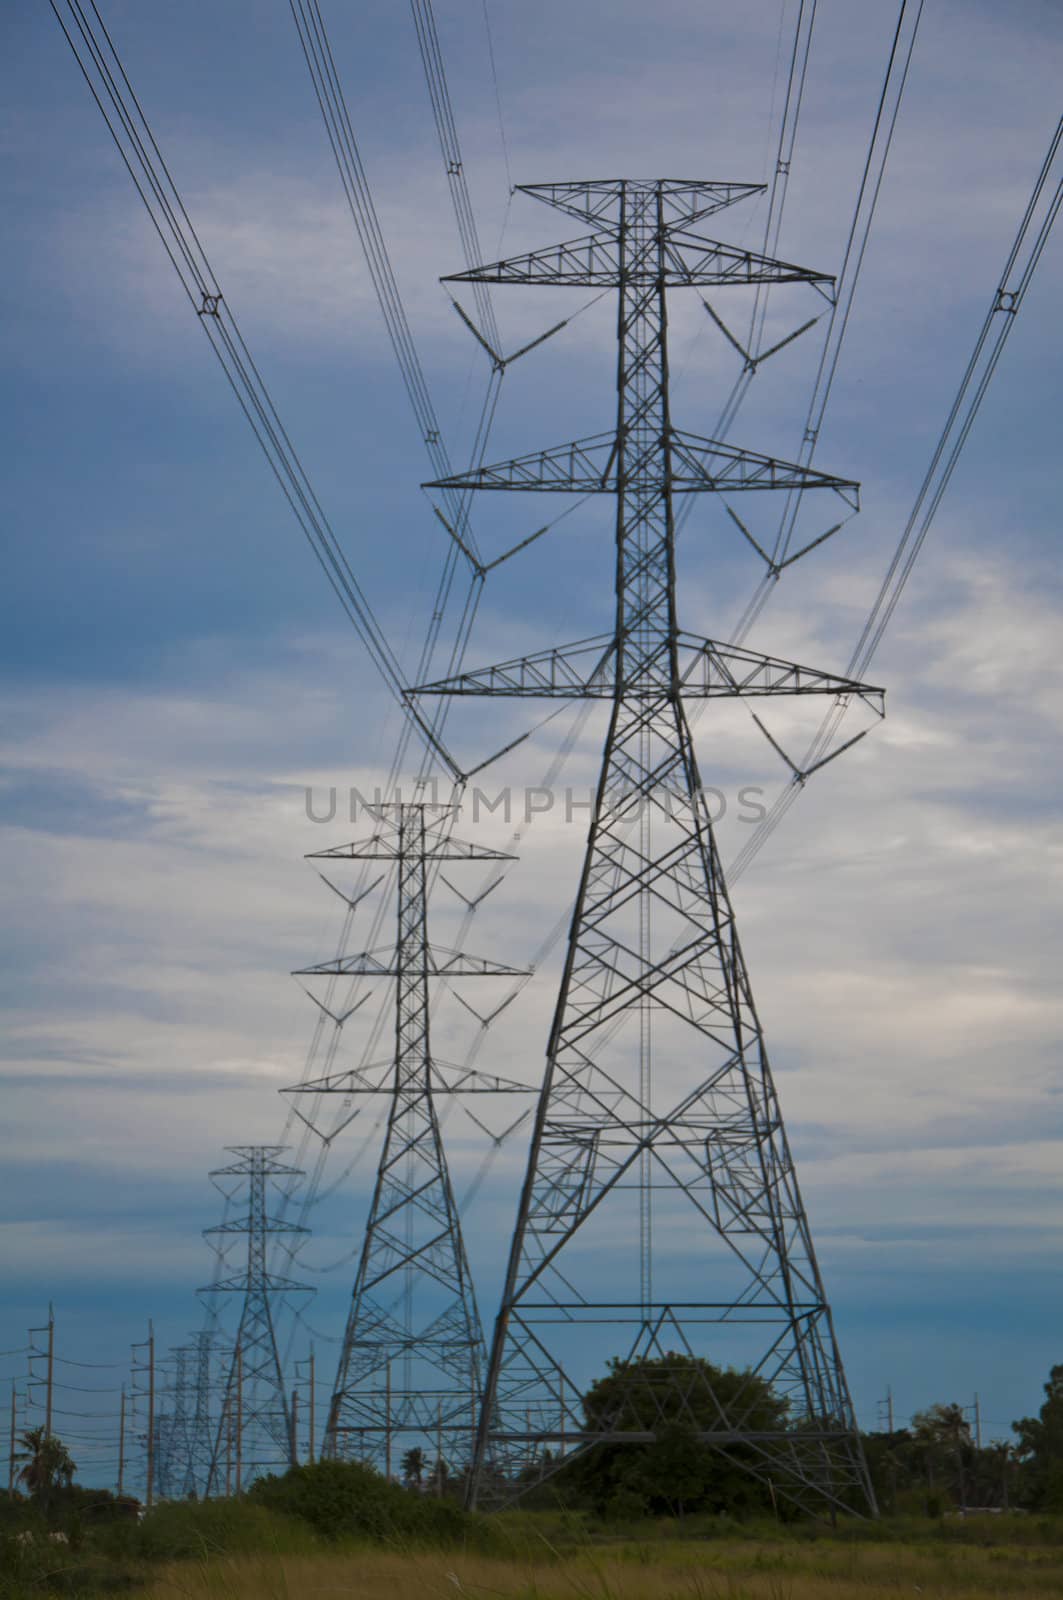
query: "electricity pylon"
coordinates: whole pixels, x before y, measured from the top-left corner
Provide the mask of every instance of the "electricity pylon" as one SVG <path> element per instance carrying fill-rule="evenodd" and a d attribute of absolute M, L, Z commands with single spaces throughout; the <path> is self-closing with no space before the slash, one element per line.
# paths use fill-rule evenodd
<path fill-rule="evenodd" d="M 204 1493 L 209 1479 L 214 1445 L 211 1406 L 212 1384 L 212 1355 L 216 1334 L 211 1330 L 199 1330 L 192 1337 L 194 1342 L 186 1348 L 186 1359 L 195 1369 L 194 1397 L 187 1425 L 187 1443 L 183 1474 L 182 1492 L 185 1498 L 196 1498 Z"/>
<path fill-rule="evenodd" d="M 292 1417 L 278 1349 L 271 1302 L 274 1296 L 310 1291 L 308 1287 L 268 1271 L 267 1252 L 270 1239 L 283 1234 L 307 1234 L 309 1229 L 268 1214 L 267 1191 L 270 1181 L 302 1177 L 301 1171 L 278 1160 L 285 1146 L 226 1147 L 238 1160 L 209 1174 L 213 1180 L 238 1180 L 231 1198 L 247 1197 L 245 1213 L 205 1230 L 205 1236 L 226 1239 L 247 1235 L 247 1255 L 244 1269 L 199 1290 L 202 1295 L 241 1294 L 243 1301 L 207 1477 L 206 1494 L 220 1493 L 226 1478 L 238 1492 L 261 1473 L 297 1465 Z"/>
<path fill-rule="evenodd" d="M 172 1365 L 168 1387 L 169 1409 L 158 1414 L 156 1421 L 155 1471 L 157 1492 L 162 1500 L 188 1495 L 187 1464 L 191 1457 L 191 1385 L 189 1357 L 193 1353 L 189 1346 L 181 1346 L 171 1350 Z"/>
<path fill-rule="evenodd" d="M 388 1120 L 325 1433 L 324 1454 L 361 1459 L 390 1475 L 398 1448 L 420 1447 L 457 1474 L 468 1471 L 485 1368 L 483 1335 L 436 1108 L 440 1094 L 521 1092 L 527 1086 L 440 1061 L 432 1053 L 428 1023 L 432 979 L 518 976 L 520 969 L 430 945 L 427 929 L 429 869 L 442 863 L 511 859 L 504 853 L 461 842 L 451 835 L 448 809 L 436 807 L 430 822 L 423 804 L 397 804 L 371 808 L 378 827 L 368 839 L 314 854 L 311 859 L 382 862 L 397 868 L 397 938 L 393 952 L 367 951 L 304 969 L 296 976 L 317 978 L 388 977 L 396 980 L 394 1058 L 292 1086 L 292 1094 L 389 1095 Z"/>
<path fill-rule="evenodd" d="M 450 478 L 428 487 L 614 494 L 616 500 L 615 625 L 611 634 L 419 687 L 421 693 L 601 698 L 612 702 L 608 733 L 482 1406 L 471 1500 L 502 1503 L 555 1472 L 574 1451 L 655 1439 L 660 1423 L 679 1421 L 793 1500 L 810 1507 L 874 1505 L 852 1407 L 721 866 L 685 710 L 688 698 L 858 695 L 881 714 L 880 691 L 827 673 L 681 631 L 677 617 L 674 502 L 677 494 L 828 489 L 855 507 L 857 484 L 676 429 L 670 414 L 667 295 L 675 287 L 830 283 L 825 275 L 701 237 L 697 220 L 757 191 L 746 184 L 621 180 L 527 186 L 524 192 L 592 225 L 591 235 L 453 276 L 453 281 L 615 288 L 618 292 L 617 421 L 613 431 Z M 616 1364 L 609 1414 L 583 1400 L 609 1358 Z M 706 1362 L 748 1373 L 749 1381 L 714 1386 Z M 764 1383 L 785 1406 L 785 1421 L 763 1416 Z"/>

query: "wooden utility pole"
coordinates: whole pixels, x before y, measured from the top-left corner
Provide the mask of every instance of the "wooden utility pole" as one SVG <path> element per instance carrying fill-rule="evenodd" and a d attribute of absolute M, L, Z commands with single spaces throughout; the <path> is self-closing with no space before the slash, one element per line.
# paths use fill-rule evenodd
<path fill-rule="evenodd" d="M 242 1400 L 243 1378 L 242 1345 L 237 1344 L 235 1354 L 236 1381 L 235 1460 L 235 1493 L 237 1497 L 242 1493 Z"/>
<path fill-rule="evenodd" d="M 9 1496 L 14 1494 L 17 1429 L 16 1398 L 15 1384 L 12 1380 L 11 1395 L 10 1420 L 9 1484 Z"/>
<path fill-rule="evenodd" d="M 974 1399 L 975 1441 L 977 1449 L 981 1450 L 982 1446 L 981 1413 L 979 1395 L 975 1392 Z"/>
<path fill-rule="evenodd" d="M 441 1499 L 443 1492 L 443 1466 L 442 1443 L 442 1401 L 440 1400 L 437 1407 L 437 1431 L 436 1440 L 437 1450 L 436 1473 L 437 1497 Z"/>
<path fill-rule="evenodd" d="M 315 1457 L 315 1424 L 316 1402 L 315 1365 L 314 1347 L 311 1343 L 309 1355 L 309 1434 L 307 1459 L 309 1464 L 313 1464 Z"/>
<path fill-rule="evenodd" d="M 117 1496 L 122 1497 L 124 1486 L 126 1391 L 123 1384 L 121 1391 L 120 1408 L 117 1482 Z"/>
<path fill-rule="evenodd" d="M 385 1475 L 386 1481 L 391 1481 L 392 1455 L 391 1372 L 391 1361 L 387 1360 L 385 1371 Z"/>
<path fill-rule="evenodd" d="M 148 1409 L 146 1505 L 149 1510 L 154 1504 L 155 1448 L 155 1346 L 153 1323 L 149 1320 L 148 1353 Z"/>
<path fill-rule="evenodd" d="M 54 1311 L 50 1302 L 47 1329 L 48 1338 L 47 1359 L 46 1406 L 45 1433 L 46 1437 L 52 1436 L 53 1403 L 54 1361 Z"/>
<path fill-rule="evenodd" d="M 299 1464 L 298 1424 L 299 1406 L 299 1395 L 298 1390 L 293 1388 L 291 1394 L 291 1465 L 296 1468 Z"/>
<path fill-rule="evenodd" d="M 225 1490 L 226 1498 L 231 1497 L 232 1487 L 233 1440 L 233 1428 L 231 1394 L 225 1398 L 224 1407 L 226 1434 L 226 1485 Z"/>

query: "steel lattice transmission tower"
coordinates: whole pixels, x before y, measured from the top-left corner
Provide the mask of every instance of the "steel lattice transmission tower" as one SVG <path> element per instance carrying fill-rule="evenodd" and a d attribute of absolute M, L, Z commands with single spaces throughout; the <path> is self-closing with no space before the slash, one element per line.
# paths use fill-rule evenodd
<path fill-rule="evenodd" d="M 180 1481 L 180 1492 L 184 1498 L 197 1498 L 205 1492 L 209 1480 L 215 1442 L 211 1405 L 212 1387 L 212 1357 L 217 1334 L 208 1329 L 193 1333 L 191 1345 L 178 1348 L 174 1353 L 186 1366 L 185 1388 L 192 1387 L 191 1374 L 194 1370 L 193 1398 L 190 1405 L 187 1398 L 178 1410 L 184 1419 L 182 1429 L 182 1455 L 175 1458 L 174 1473 L 175 1481 Z"/>
<path fill-rule="evenodd" d="M 377 827 L 369 838 L 312 855 L 311 859 L 382 863 L 397 869 L 397 936 L 394 951 L 368 951 L 304 969 L 296 976 L 326 980 L 387 977 L 395 980 L 395 1042 L 393 1059 L 293 1086 L 292 1094 L 388 1095 L 388 1120 L 325 1433 L 324 1454 L 357 1458 L 389 1473 L 393 1449 L 426 1446 L 433 1457 L 441 1452 L 450 1470 L 464 1473 L 470 1464 L 485 1370 L 484 1341 L 435 1103 L 440 1094 L 526 1092 L 526 1086 L 438 1060 L 431 1050 L 429 1016 L 432 980 L 518 976 L 519 969 L 455 951 L 437 949 L 429 942 L 427 924 L 430 871 L 445 862 L 500 861 L 510 856 L 453 838 L 448 808 L 402 803 L 371 808 Z"/>
<path fill-rule="evenodd" d="M 880 692 L 842 678 L 683 632 L 677 617 L 674 501 L 679 494 L 825 488 L 856 504 L 856 484 L 676 429 L 669 404 L 667 291 L 679 287 L 831 282 L 824 275 L 701 237 L 697 220 L 757 191 L 746 184 L 623 180 L 529 186 L 523 191 L 593 226 L 589 236 L 454 276 L 453 281 L 615 288 L 619 297 L 616 430 L 448 479 L 434 487 L 614 494 L 616 501 L 615 628 L 611 634 L 421 687 L 420 693 L 602 698 L 611 703 L 608 732 L 482 1408 L 472 1499 L 498 1504 L 555 1471 L 566 1454 L 600 1445 L 652 1440 L 662 1419 L 685 1420 L 710 1446 L 742 1447 L 736 1459 L 790 1498 L 807 1505 L 873 1504 L 850 1399 L 716 846 L 685 710 L 688 698 L 860 695 L 881 712 Z M 789 1404 L 786 1424 L 752 1423 L 753 1387 L 724 1397 L 691 1356 L 749 1371 Z M 609 1357 L 633 1380 L 609 1417 L 585 1412 L 582 1397 Z"/>
<path fill-rule="evenodd" d="M 170 1402 L 170 1409 L 158 1412 L 156 1420 L 155 1471 L 157 1493 L 162 1500 L 185 1496 L 188 1492 L 186 1465 L 191 1457 L 192 1384 L 189 1358 L 193 1353 L 191 1347 L 181 1345 L 170 1352 L 172 1363 L 167 1389 Z"/>
<path fill-rule="evenodd" d="M 268 1187 L 279 1179 L 294 1180 L 303 1172 L 280 1161 L 284 1145 L 226 1147 L 238 1160 L 209 1174 L 213 1180 L 237 1180 L 232 1197 L 246 1202 L 246 1210 L 237 1217 L 205 1230 L 205 1236 L 228 1240 L 247 1236 L 245 1268 L 198 1291 L 205 1296 L 241 1294 L 242 1308 L 231 1359 L 224 1384 L 220 1419 L 214 1441 L 205 1493 L 218 1493 L 234 1462 L 236 1492 L 262 1472 L 285 1469 L 297 1463 L 293 1425 L 277 1343 L 272 1305 L 275 1296 L 312 1292 L 308 1287 L 269 1271 L 267 1257 L 270 1240 L 283 1235 L 306 1235 L 310 1230 L 269 1214 Z"/>

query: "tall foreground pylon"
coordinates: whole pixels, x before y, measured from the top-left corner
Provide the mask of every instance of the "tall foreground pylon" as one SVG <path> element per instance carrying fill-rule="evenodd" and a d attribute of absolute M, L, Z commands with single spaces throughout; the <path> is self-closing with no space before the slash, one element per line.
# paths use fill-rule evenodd
<path fill-rule="evenodd" d="M 420 687 L 420 693 L 608 698 L 612 708 L 530 1153 L 489 1365 L 473 1475 L 473 1503 L 504 1503 L 558 1469 L 575 1450 L 654 1439 L 663 1420 L 687 1422 L 709 1446 L 737 1449 L 736 1459 L 777 1491 L 812 1509 L 873 1504 L 852 1408 L 725 883 L 684 708 L 688 698 L 859 695 L 881 712 L 880 692 L 827 673 L 685 633 L 677 619 L 674 500 L 680 493 L 826 489 L 855 505 L 856 484 L 675 429 L 669 406 L 667 290 L 677 287 L 829 282 L 825 275 L 706 239 L 693 230 L 698 220 L 757 191 L 745 184 L 620 180 L 528 186 L 522 191 L 592 225 L 591 235 L 455 276 L 453 281 L 615 288 L 618 292 L 617 421 L 613 431 L 445 480 L 449 487 L 613 494 L 616 498 L 615 628 L 611 634 Z M 613 1385 L 610 1412 L 584 1406 L 584 1394 L 610 1360 L 633 1381 Z M 693 1356 L 748 1372 L 762 1382 L 718 1393 Z M 764 1381 L 787 1406 L 784 1421 L 755 1420 Z"/>
<path fill-rule="evenodd" d="M 370 809 L 376 825 L 370 837 L 312 855 L 311 859 L 379 863 L 397 869 L 397 937 L 393 951 L 365 951 L 300 970 L 297 976 L 316 979 L 387 978 L 395 979 L 395 1038 L 393 1058 L 292 1086 L 296 1094 L 388 1095 L 388 1119 L 326 1427 L 324 1453 L 363 1461 L 390 1475 L 407 1449 L 418 1448 L 439 1467 L 440 1457 L 451 1474 L 469 1471 L 486 1364 L 483 1334 L 435 1103 L 440 1095 L 521 1092 L 525 1086 L 441 1061 L 431 1051 L 429 1020 L 432 980 L 518 976 L 519 969 L 456 951 L 436 949 L 428 940 L 429 875 L 443 863 L 508 860 L 506 853 L 467 844 L 451 836 L 448 808 L 399 803 Z"/>

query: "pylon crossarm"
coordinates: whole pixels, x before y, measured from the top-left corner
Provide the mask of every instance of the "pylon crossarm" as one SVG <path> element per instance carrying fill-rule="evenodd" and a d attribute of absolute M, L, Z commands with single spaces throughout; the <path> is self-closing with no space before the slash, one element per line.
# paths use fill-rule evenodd
<path fill-rule="evenodd" d="M 394 861 L 400 858 L 401 849 L 398 839 L 381 833 L 366 839 L 307 854 L 306 860 L 385 860 Z M 511 852 L 491 849 L 459 840 L 452 837 L 433 841 L 430 836 L 430 829 L 426 828 L 426 846 L 425 859 L 436 861 L 513 860 L 517 857 Z M 336 887 L 329 882 L 330 889 Z M 380 882 L 379 877 L 373 886 Z"/>
<path fill-rule="evenodd" d="M 726 493 L 797 489 L 831 489 L 840 495 L 850 507 L 858 504 L 858 483 L 778 458 L 670 427 L 665 437 L 658 433 L 628 442 L 624 474 L 626 482 L 638 474 L 642 452 L 646 460 L 656 459 L 665 443 L 670 449 L 670 487 L 673 494 L 712 492 Z M 516 492 L 527 491 L 585 494 L 618 492 L 618 434 L 606 432 L 546 448 L 530 454 L 423 484 L 423 488 L 475 489 Z"/>
<path fill-rule="evenodd" d="M 410 693 L 430 695 L 461 695 L 504 694 L 510 696 L 576 698 L 612 695 L 613 674 L 610 668 L 616 644 L 612 635 L 599 635 L 457 676 L 414 687 Z"/>
<path fill-rule="evenodd" d="M 314 1288 L 274 1274 L 270 1274 L 263 1278 L 259 1277 L 251 1287 L 260 1287 L 270 1293 L 317 1293 Z M 226 1279 L 216 1281 L 209 1285 L 197 1289 L 196 1294 L 209 1295 L 217 1293 L 245 1293 L 248 1288 L 248 1279 L 246 1274 L 238 1274 Z"/>
<path fill-rule="evenodd" d="M 680 631 L 676 637 L 674 664 L 667 636 L 657 646 L 655 671 L 648 671 L 644 660 L 638 677 L 629 683 L 618 683 L 615 668 L 617 650 L 614 636 L 600 635 L 413 688 L 410 693 L 428 695 L 498 695 L 527 698 L 614 699 L 619 689 L 630 699 L 654 701 L 675 691 L 685 698 L 755 698 L 777 695 L 857 696 L 882 716 L 884 689 L 786 660 Z"/>
<path fill-rule="evenodd" d="M 633 180 L 605 179 L 517 185 L 515 190 L 565 213 L 594 224 L 617 218 L 622 192 L 648 188 L 659 196 L 663 213 L 667 220 L 689 223 L 765 191 L 767 185 L 724 181 L 716 182 L 701 180 Z"/>
<path fill-rule="evenodd" d="M 678 636 L 679 673 L 684 697 L 702 698 L 737 697 L 747 698 L 780 695 L 805 695 L 854 696 L 865 702 L 881 717 L 884 713 L 884 689 L 784 659 L 681 632 Z"/>
<path fill-rule="evenodd" d="M 298 977 L 329 976 L 401 977 L 408 975 L 409 968 L 400 961 L 398 951 L 382 956 L 373 951 L 362 952 L 297 970 L 291 975 Z M 460 952 L 427 947 L 426 953 L 426 974 L 433 977 L 525 976 L 527 969 L 510 966 Z"/>
<path fill-rule="evenodd" d="M 331 1094 L 344 1096 L 393 1093 L 395 1066 L 394 1061 L 389 1060 L 343 1071 L 293 1085 L 280 1092 L 287 1094 Z M 435 1093 L 456 1094 L 538 1093 L 538 1086 L 533 1086 L 466 1066 L 445 1062 L 433 1057 L 430 1064 L 431 1085 Z"/>
<path fill-rule="evenodd" d="M 621 281 L 621 242 L 615 229 L 598 232 L 446 276 L 443 283 L 481 283 L 597 289 L 618 287 Z M 832 276 L 754 252 L 673 229 L 666 235 L 664 277 L 666 287 L 722 287 L 736 284 L 749 286 L 784 283 L 833 284 Z M 635 258 L 623 263 L 626 282 L 656 284 L 661 276 L 655 241 L 650 241 Z"/>

